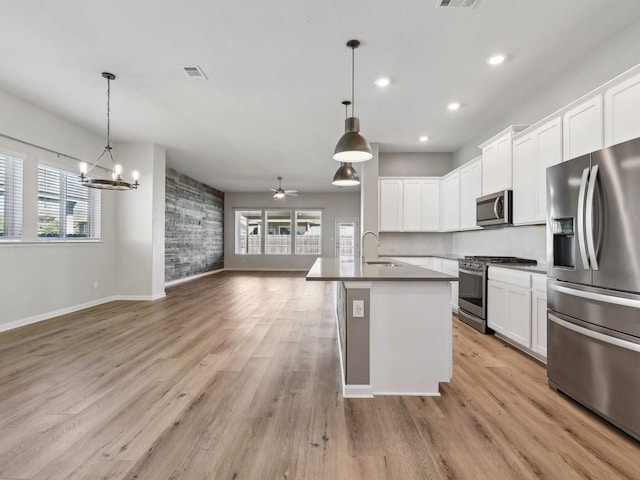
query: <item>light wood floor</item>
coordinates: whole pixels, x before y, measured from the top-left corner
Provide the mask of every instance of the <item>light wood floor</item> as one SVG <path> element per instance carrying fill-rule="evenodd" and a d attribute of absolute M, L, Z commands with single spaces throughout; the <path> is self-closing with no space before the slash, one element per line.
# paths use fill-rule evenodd
<path fill-rule="evenodd" d="M 454 380 L 443 387 L 440 398 L 397 397 L 351 400 L 341 399 L 331 283 L 305 282 L 301 274 L 257 274 L 223 273 L 169 289 L 167 299 L 151 303 L 115 302 L 0 335 L 0 479 L 308 479 L 640 479 L 640 446 L 591 414 L 547 387 L 543 366 L 490 336 L 483 336 L 454 320 Z"/>

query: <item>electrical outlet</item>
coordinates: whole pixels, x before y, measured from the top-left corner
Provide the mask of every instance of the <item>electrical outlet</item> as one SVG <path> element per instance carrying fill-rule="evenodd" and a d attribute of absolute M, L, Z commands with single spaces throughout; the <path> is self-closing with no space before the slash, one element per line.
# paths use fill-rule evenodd
<path fill-rule="evenodd" d="M 353 317 L 356 318 L 360 318 L 364 317 L 364 300 L 354 300 L 353 303 Z"/>

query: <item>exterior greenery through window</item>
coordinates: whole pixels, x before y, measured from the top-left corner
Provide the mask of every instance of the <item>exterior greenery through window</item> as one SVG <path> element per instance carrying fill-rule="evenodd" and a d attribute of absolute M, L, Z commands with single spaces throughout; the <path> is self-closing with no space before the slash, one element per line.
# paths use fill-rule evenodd
<path fill-rule="evenodd" d="M 252 210 L 236 211 L 235 221 L 236 239 L 236 254 L 245 255 L 289 255 L 293 253 L 297 255 L 320 255 L 322 251 L 321 235 L 322 225 L 322 212 L 318 210 L 280 210 Z"/>
<path fill-rule="evenodd" d="M 0 154 L 0 238 L 20 238 L 22 235 L 22 227 L 23 169 L 22 160 Z"/>
<path fill-rule="evenodd" d="M 68 172 L 47 166 L 39 165 L 38 170 L 38 237 L 43 238 L 70 239 L 100 239 L 101 211 L 101 191 L 88 188 L 82 185 L 79 176 L 75 173 Z"/>

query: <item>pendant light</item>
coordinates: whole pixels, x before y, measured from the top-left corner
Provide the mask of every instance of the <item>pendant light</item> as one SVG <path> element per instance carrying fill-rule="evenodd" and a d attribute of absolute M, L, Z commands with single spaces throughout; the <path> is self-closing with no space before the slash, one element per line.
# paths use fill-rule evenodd
<path fill-rule="evenodd" d="M 102 77 L 107 80 L 107 121 L 106 146 L 96 161 L 90 167 L 84 162 L 80 162 L 80 176 L 82 184 L 90 188 L 113 190 L 126 190 L 137 189 L 139 185 L 138 181 L 139 175 L 137 171 L 132 172 L 133 183 L 125 182 L 122 176 L 122 165 L 116 164 L 112 154 L 112 148 L 110 144 L 110 82 L 116 78 L 114 74 L 107 72 L 102 72 Z M 88 177 L 88 175 L 99 163 L 106 153 L 111 160 L 112 166 L 112 171 L 111 179 L 95 178 Z"/>
<path fill-rule="evenodd" d="M 341 162 L 341 165 L 336 172 L 333 179 L 332 184 L 336 186 L 356 186 L 360 184 L 359 178 L 355 169 L 352 165 L 352 163 L 346 162 Z M 343 101 L 342 103 L 345 107 L 345 116 L 349 115 L 347 114 L 348 107 L 351 103 L 350 101 Z"/>
<path fill-rule="evenodd" d="M 360 124 L 359 120 L 355 115 L 355 97 L 354 93 L 355 63 L 355 49 L 359 47 L 360 43 L 358 40 L 349 40 L 346 45 L 352 49 L 352 80 L 351 85 L 352 89 L 351 110 L 352 115 L 345 120 L 345 132 L 338 142 L 334 150 L 333 159 L 337 161 L 353 163 L 358 162 L 363 162 L 373 158 L 372 149 L 365 137 L 360 132 Z"/>

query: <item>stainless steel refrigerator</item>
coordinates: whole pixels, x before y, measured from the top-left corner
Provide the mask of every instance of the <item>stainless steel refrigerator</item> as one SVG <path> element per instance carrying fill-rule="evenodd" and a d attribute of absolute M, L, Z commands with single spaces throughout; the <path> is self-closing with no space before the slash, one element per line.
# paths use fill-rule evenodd
<path fill-rule="evenodd" d="M 640 441 L 640 139 L 635 139 L 550 167 L 547 171 L 548 340 L 548 380 L 551 387 L 568 395 L 608 420 Z"/>

